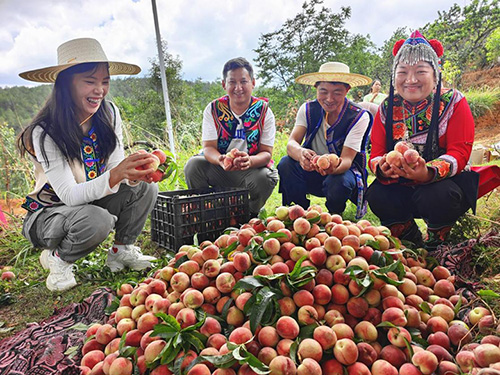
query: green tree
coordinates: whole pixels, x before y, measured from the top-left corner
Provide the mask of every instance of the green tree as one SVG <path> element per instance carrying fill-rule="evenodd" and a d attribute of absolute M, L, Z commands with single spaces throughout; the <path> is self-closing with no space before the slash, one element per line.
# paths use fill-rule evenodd
<path fill-rule="evenodd" d="M 488 38 L 486 42 L 487 57 L 487 61 L 494 64 L 499 64 L 500 62 L 500 27 L 498 27 Z"/>
<path fill-rule="evenodd" d="M 308 86 L 294 84 L 295 78 L 302 74 L 317 71 L 322 63 L 337 60 L 348 43 L 349 32 L 344 27 L 345 22 L 351 15 L 351 7 L 342 7 L 339 13 L 333 13 L 331 9 L 324 7 L 318 7 L 324 2 L 321 0 L 310 0 L 302 5 L 302 11 L 293 18 L 286 20 L 280 29 L 260 36 L 258 48 L 254 50 L 258 55 L 256 65 L 260 68 L 259 75 L 265 85 L 269 84 L 286 92 L 289 97 L 305 99 L 312 96 L 313 90 Z"/>
<path fill-rule="evenodd" d="M 486 43 L 491 34 L 500 26 L 500 15 L 499 0 L 472 0 L 470 4 L 462 8 L 456 4 L 451 7 L 448 11 L 438 12 L 439 17 L 433 22 L 427 25 L 423 28 L 424 34 L 429 39 L 434 38 L 441 41 L 445 49 L 444 59 L 451 62 L 452 66 L 455 66 L 463 72 L 485 67 L 487 63 L 487 54 Z"/>

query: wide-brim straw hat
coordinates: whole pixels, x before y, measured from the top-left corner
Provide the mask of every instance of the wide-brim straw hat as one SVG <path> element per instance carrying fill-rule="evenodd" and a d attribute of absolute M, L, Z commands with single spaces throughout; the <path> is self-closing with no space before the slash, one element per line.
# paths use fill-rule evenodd
<path fill-rule="evenodd" d="M 109 75 L 118 75 L 122 74 L 129 75 L 135 75 L 141 71 L 140 67 L 136 65 L 122 62 L 113 61 L 109 61 L 100 44 L 97 40 L 90 38 L 78 38 L 66 42 L 59 46 L 57 50 L 58 60 L 58 65 L 27 71 L 19 74 L 19 76 L 29 81 L 49 83 L 54 82 L 61 71 L 78 64 L 93 62 L 104 62 L 109 65 Z"/>
<path fill-rule="evenodd" d="M 346 64 L 338 62 L 328 62 L 323 64 L 322 64 L 318 72 L 304 74 L 296 78 L 296 82 L 302 84 L 310 85 L 314 86 L 318 82 L 340 82 L 345 83 L 353 87 L 367 85 L 371 83 L 372 79 L 361 74 L 351 73 L 349 68 Z"/>

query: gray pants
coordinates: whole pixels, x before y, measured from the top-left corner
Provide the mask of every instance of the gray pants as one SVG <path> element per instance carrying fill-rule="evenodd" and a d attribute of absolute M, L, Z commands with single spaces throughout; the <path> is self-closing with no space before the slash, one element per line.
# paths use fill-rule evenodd
<path fill-rule="evenodd" d="M 224 171 L 222 167 L 209 163 L 203 155 L 196 155 L 189 159 L 184 168 L 185 179 L 189 188 L 192 189 L 212 187 L 243 187 L 248 189 L 250 195 L 249 206 L 251 214 L 256 214 L 264 206 L 266 201 L 271 194 L 278 181 L 278 174 L 276 169 L 272 169 L 265 167 L 243 171 L 232 171 L 230 172 Z"/>
<path fill-rule="evenodd" d="M 28 213 L 24 221 L 23 234 L 34 246 L 47 249 L 57 249 L 59 255 L 65 262 L 73 262 L 85 256 L 94 250 L 100 243 L 106 239 L 111 231 L 115 229 L 115 242 L 127 244 L 133 244 L 142 230 L 148 215 L 154 207 L 158 190 L 157 184 L 149 184 L 142 182 L 133 188 L 123 183 L 117 192 L 89 204 L 71 207 L 64 205 L 53 206 L 44 208 L 34 213 Z"/>

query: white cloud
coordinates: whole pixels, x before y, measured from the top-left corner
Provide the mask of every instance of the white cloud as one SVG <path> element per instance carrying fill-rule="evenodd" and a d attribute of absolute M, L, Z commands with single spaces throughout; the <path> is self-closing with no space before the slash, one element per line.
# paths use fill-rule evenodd
<path fill-rule="evenodd" d="M 147 73 L 150 66 L 149 60 L 157 55 L 151 0 L 43 0 L 0 0 L 0 12 L 2 16 L 2 27 L 0 33 L 0 86 L 30 84 L 18 77 L 18 72 L 57 64 L 56 49 L 63 42 L 76 37 L 93 37 L 99 40 L 110 59 L 136 63 Z M 255 0 L 250 2 L 241 0 L 157 0 L 158 15 L 162 37 L 168 42 L 168 51 L 182 59 L 184 78 L 212 80 L 220 77 L 222 66 L 230 57 L 243 56 L 251 60 L 256 57 L 253 49 L 257 48 L 260 35 L 277 29 L 288 19 L 300 12 L 304 0 Z M 415 0 L 381 0 L 377 2 L 362 0 L 341 1 L 337 0 L 325 0 L 323 6 L 330 8 L 337 14 L 342 6 L 351 6 L 351 17 L 345 25 L 350 32 L 368 35 L 379 46 L 392 35 L 396 28 L 405 26 L 414 29 L 436 19 L 438 10 L 448 10 L 455 1 Z M 460 0 L 462 7 L 466 0 Z"/>

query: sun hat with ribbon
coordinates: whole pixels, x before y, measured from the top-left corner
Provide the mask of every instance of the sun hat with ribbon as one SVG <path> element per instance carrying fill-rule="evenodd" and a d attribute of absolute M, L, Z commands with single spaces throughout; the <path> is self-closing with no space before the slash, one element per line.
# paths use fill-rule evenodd
<path fill-rule="evenodd" d="M 135 75 L 141 71 L 140 67 L 136 65 L 122 62 L 109 61 L 100 44 L 97 40 L 90 38 L 78 38 L 66 42 L 60 45 L 57 50 L 58 61 L 58 65 L 33 70 L 20 73 L 19 76 L 29 81 L 49 83 L 55 82 L 57 76 L 61 71 L 78 64 L 93 62 L 104 62 L 108 63 L 110 75 L 120 75 L 118 74 Z"/>
<path fill-rule="evenodd" d="M 363 75 L 350 72 L 349 66 L 343 63 L 337 62 L 328 62 L 321 65 L 318 72 L 304 74 L 296 78 L 297 83 L 314 86 L 318 82 L 340 82 L 345 83 L 353 87 L 367 85 L 371 83 L 372 79 Z"/>

